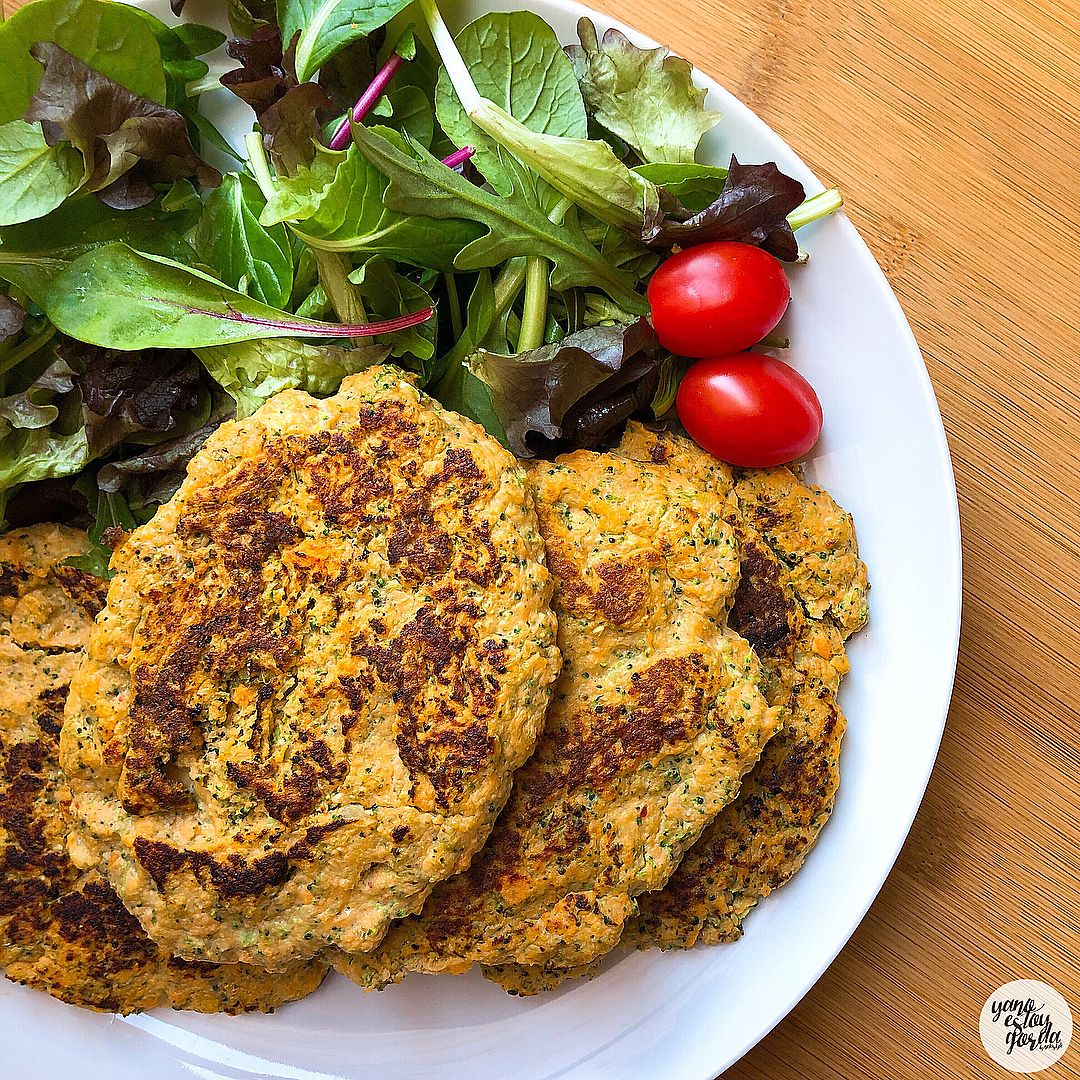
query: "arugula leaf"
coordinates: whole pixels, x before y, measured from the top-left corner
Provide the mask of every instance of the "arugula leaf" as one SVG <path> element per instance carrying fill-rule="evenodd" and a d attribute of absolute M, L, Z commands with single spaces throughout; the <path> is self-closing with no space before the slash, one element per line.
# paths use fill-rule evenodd
<path fill-rule="evenodd" d="M 477 90 L 486 98 L 496 102 L 531 131 L 584 140 L 589 132 L 585 108 L 573 69 L 553 30 L 539 16 L 528 11 L 487 13 L 466 26 L 455 37 L 456 46 L 470 69 Z M 445 68 L 440 73 L 435 93 L 436 109 L 441 126 L 458 146 L 472 145 L 476 148 L 475 165 L 498 193 L 508 194 L 513 183 L 503 166 L 499 144 L 471 121 L 455 92 Z"/>
<path fill-rule="evenodd" d="M 390 263 L 382 256 L 372 256 L 349 275 L 349 281 L 358 287 L 365 308 L 369 315 L 381 319 L 393 318 L 433 304 L 427 291 L 409 278 L 396 272 Z M 418 369 L 425 376 L 429 373 L 425 363 L 435 355 L 437 328 L 436 319 L 426 323 L 394 333 L 381 335 L 376 340 L 380 345 L 387 344 L 391 346 L 391 355 L 396 358 L 413 358 L 419 362 Z"/>
<path fill-rule="evenodd" d="M 47 143 L 39 126 L 18 119 L 0 127 L 0 225 L 6 226 L 44 216 L 63 203 L 66 198 L 80 186 L 83 178 L 82 159 L 72 147 L 66 144 L 51 146 Z"/>
<path fill-rule="evenodd" d="M 82 155 L 84 163 L 84 186 L 116 209 L 128 209 L 148 204 L 157 196 L 153 183 L 170 183 L 183 176 L 194 176 L 205 186 L 220 183 L 220 175 L 200 158 L 191 143 L 183 115 L 139 96 L 89 67 L 57 45 L 47 42 L 33 46 L 30 53 L 45 66 L 44 75 L 25 115 L 28 120 L 40 121 L 47 140 L 54 143 L 67 139 Z"/>
<path fill-rule="evenodd" d="M 290 297 L 293 280 L 293 261 L 288 232 L 282 224 L 266 227 L 260 224 L 258 217 L 267 204 L 255 181 L 246 175 L 229 173 L 206 200 L 203 215 L 196 232 L 195 245 L 200 257 L 213 268 L 225 283 L 273 307 L 283 307 Z"/>
<path fill-rule="evenodd" d="M 249 415 L 275 394 L 285 389 L 296 388 L 318 396 L 325 396 L 336 392 L 343 378 L 385 361 L 389 352 L 386 346 L 374 343 L 348 349 L 288 340 L 262 340 L 195 350 L 197 355 L 210 374 L 236 402 L 236 415 L 241 419 Z"/>
<path fill-rule="evenodd" d="M 306 82 L 336 53 L 352 42 L 383 26 L 408 5 L 409 0 L 277 0 L 277 14 L 283 40 L 290 41 L 299 33 L 296 45 L 296 71 L 299 81 Z"/>
<path fill-rule="evenodd" d="M 481 350 L 468 360 L 469 371 L 490 389 L 493 410 L 504 428 L 510 448 L 520 457 L 532 457 L 547 441 L 547 450 L 596 446 L 613 431 L 652 400 L 658 380 L 659 359 L 654 331 L 642 318 L 627 326 L 595 327 L 570 334 L 561 341 L 509 357 Z"/>
<path fill-rule="evenodd" d="M 637 166 L 634 171 L 661 187 L 670 195 L 677 199 L 690 213 L 698 213 L 721 195 L 728 172 L 726 168 L 695 163 L 656 163 Z"/>
<path fill-rule="evenodd" d="M 566 52 L 572 62 L 587 108 L 600 124 L 634 148 L 645 162 L 693 162 L 700 138 L 720 121 L 721 113 L 704 109 L 705 91 L 693 85 L 691 64 L 662 48 L 642 49 L 632 43 L 621 31 L 611 27 L 599 41 L 593 22 L 583 16 L 576 25 L 581 44 L 568 46 Z"/>
<path fill-rule="evenodd" d="M 39 0 L 22 8 L 4 22 L 0 22 L 0 61 L 3 65 L 3 77 L 0 81 L 0 124 L 21 118 L 41 79 L 41 69 L 30 56 L 30 47 L 37 42 L 50 41 L 67 50 L 84 62 L 134 93 L 158 103 L 165 103 L 166 83 L 158 44 L 152 29 L 141 12 L 124 4 L 102 2 L 98 0 Z"/>
<path fill-rule="evenodd" d="M 644 298 L 634 291 L 632 278 L 612 267 L 586 238 L 572 209 L 558 226 L 548 217 L 553 208 L 542 205 L 535 178 L 508 155 L 503 162 L 513 180 L 513 193 L 502 197 L 477 187 L 411 142 L 397 145 L 373 128 L 354 127 L 354 142 L 359 152 L 390 181 L 383 194 L 385 205 L 404 215 L 448 219 L 466 216 L 485 227 L 486 233 L 465 246 L 453 261 L 456 268 L 463 271 L 495 266 L 521 254 L 542 256 L 552 261 L 551 284 L 557 291 L 585 284 L 603 289 L 615 301 L 636 314 L 648 310 Z"/>
<path fill-rule="evenodd" d="M 741 165 L 733 155 L 724 186 L 718 198 L 703 210 L 682 221 L 668 219 L 663 224 L 656 242 L 666 245 L 677 244 L 684 247 L 716 240 L 732 240 L 754 244 L 763 248 L 778 258 L 791 261 L 798 256 L 798 245 L 786 216 L 802 204 L 805 197 L 803 185 L 780 171 L 774 162 L 757 165 Z"/>
<path fill-rule="evenodd" d="M 375 162 L 370 162 L 354 144 L 342 153 L 319 146 L 311 167 L 298 166 L 292 176 L 279 178 L 275 192 L 260 220 L 268 226 L 285 220 L 306 244 L 330 251 L 385 255 L 398 261 L 441 270 L 451 270 L 461 249 L 478 237 L 478 227 L 457 217 L 437 222 L 418 211 L 399 212 L 388 199 L 389 182 Z M 438 168 L 450 176 L 457 176 L 438 162 Z"/>
<path fill-rule="evenodd" d="M 203 273 L 166 258 L 137 252 L 124 244 L 110 243 L 81 255 L 55 277 L 47 289 L 42 306 L 55 327 L 70 336 L 89 343 L 127 350 L 150 348 L 194 348 L 270 337 L 362 337 L 391 332 L 426 320 L 433 313 L 429 308 L 392 322 L 345 325 L 302 319 L 261 303 Z"/>

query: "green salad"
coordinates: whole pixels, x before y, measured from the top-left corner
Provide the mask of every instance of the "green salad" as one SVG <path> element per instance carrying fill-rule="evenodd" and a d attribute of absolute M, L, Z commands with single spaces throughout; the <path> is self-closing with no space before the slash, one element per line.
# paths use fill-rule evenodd
<path fill-rule="evenodd" d="M 770 163 L 699 164 L 699 142 L 719 121 L 684 60 L 580 20 L 578 41 L 564 46 L 541 17 L 527 11 L 487 13 L 452 35 L 432 0 L 228 0 L 233 37 L 184 20 L 172 27 L 141 9 L 102 0 L 37 0 L 0 24 L 0 443 L 0 502 L 6 527 L 42 520 L 83 521 L 93 537 L 146 520 L 177 488 L 190 457 L 219 423 L 248 415 L 283 388 L 331 395 L 345 376 L 388 359 L 412 373 L 430 395 L 473 418 L 522 457 L 607 444 L 630 418 L 670 416 L 692 358 L 785 344 L 773 330 L 789 294 L 762 296 L 752 259 L 793 262 L 802 257 L 793 231 L 841 205 L 835 189 L 806 200 L 803 186 Z M 707 321 L 695 278 L 705 251 L 724 261 L 748 246 L 758 250 L 738 271 L 756 287 L 719 321 Z M 232 147 L 199 110 L 209 96 L 232 94 L 251 107 L 252 132 Z M 223 46 L 236 68 L 214 79 L 204 57 Z M 88 567 L 104 574 L 108 552 L 102 547 Z"/>

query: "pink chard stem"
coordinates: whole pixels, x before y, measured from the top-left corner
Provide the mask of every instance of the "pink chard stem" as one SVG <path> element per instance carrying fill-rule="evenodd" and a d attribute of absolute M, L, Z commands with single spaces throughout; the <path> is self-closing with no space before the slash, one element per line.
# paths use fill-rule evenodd
<path fill-rule="evenodd" d="M 475 154 L 475 148 L 471 146 L 465 146 L 443 159 L 442 162 L 447 167 L 456 171 L 460 171 L 461 167 Z"/>
<path fill-rule="evenodd" d="M 360 123 L 382 96 L 396 73 L 405 62 L 404 58 L 394 52 L 381 68 L 354 107 L 351 116 L 352 122 Z M 340 151 L 347 146 L 350 138 L 350 119 L 346 117 L 335 131 L 328 144 L 331 149 Z"/>

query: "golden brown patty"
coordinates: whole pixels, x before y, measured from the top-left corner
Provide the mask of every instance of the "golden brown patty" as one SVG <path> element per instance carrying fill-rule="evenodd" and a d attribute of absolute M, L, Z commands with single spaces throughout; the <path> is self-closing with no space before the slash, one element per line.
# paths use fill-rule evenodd
<path fill-rule="evenodd" d="M 247 420 L 223 426 L 196 456 L 178 495 L 113 553 L 114 580 L 68 705 L 61 753 L 73 787 L 80 864 L 99 867 L 154 940 L 184 958 L 255 962 L 275 970 L 332 945 L 361 951 L 376 945 L 389 922 L 419 909 L 432 884 L 464 868 L 489 831 L 508 794 L 512 774 L 533 749 L 559 663 L 543 547 L 523 473 L 511 455 L 473 423 L 440 408 L 391 367 L 378 367 L 345 380 L 337 396 L 320 401 L 295 390 L 278 395 Z"/>
<path fill-rule="evenodd" d="M 858 557 L 853 523 L 824 490 L 806 483 L 793 470 L 782 468 L 742 473 L 736 487 L 741 513 L 741 578 L 728 623 L 752 644 L 766 671 L 766 696 L 770 704 L 785 706 L 784 727 L 767 745 L 759 762 L 745 780 L 739 798 L 723 810 L 687 854 L 664 888 L 639 897 L 639 915 L 628 923 L 622 944 L 639 948 L 681 948 L 736 940 L 742 934 L 742 921 L 760 900 L 787 882 L 802 865 L 830 815 L 839 780 L 839 751 L 846 723 L 835 696 L 849 667 L 842 641 L 865 624 L 868 615 L 866 567 Z M 566 978 L 595 974 L 595 965 L 573 970 L 507 965 L 485 973 L 510 992 L 526 995 L 553 988 Z"/>
<path fill-rule="evenodd" d="M 104 601 L 105 582 L 61 563 L 90 550 L 85 535 L 65 527 L 45 525 L 0 536 L 0 817 L 0 968 L 12 979 L 76 1005 L 125 1013 L 163 1006 L 204 1011 L 268 1010 L 313 991 L 325 976 L 326 965 L 309 961 L 275 976 L 245 965 L 216 965 L 175 960 L 152 943 L 97 871 L 79 871 L 67 856 L 66 841 L 70 824 L 63 807 L 69 796 L 57 763 L 58 741 L 69 680 L 90 635 L 93 617 Z"/>
<path fill-rule="evenodd" d="M 537 752 L 515 777 L 513 793 L 489 840 L 467 872 L 437 887 L 421 914 L 396 925 L 376 952 L 335 961 L 338 968 L 367 988 L 399 979 L 408 971 L 462 971 L 474 963 L 579 964 L 601 955 L 615 944 L 640 892 L 660 887 L 704 827 L 737 792 L 741 775 L 755 762 L 779 720 L 759 693 L 760 668 L 746 641 L 726 631 L 727 611 L 737 582 L 739 553 L 727 516 L 733 512 L 730 472 L 683 440 L 656 436 L 635 424 L 615 454 L 575 453 L 531 469 L 555 593 L 564 666 Z"/>

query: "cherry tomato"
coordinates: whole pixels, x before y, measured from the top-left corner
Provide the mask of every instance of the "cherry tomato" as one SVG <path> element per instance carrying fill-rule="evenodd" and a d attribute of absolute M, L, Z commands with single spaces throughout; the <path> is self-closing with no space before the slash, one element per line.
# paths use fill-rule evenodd
<path fill-rule="evenodd" d="M 652 310 L 652 321 L 661 345 L 677 355 L 700 358 L 741 351 L 760 341 L 775 327 L 789 304 L 790 288 L 781 262 L 761 249 L 745 243 L 722 241 L 690 247 L 668 258 L 655 272 L 646 291 Z"/>
<path fill-rule="evenodd" d="M 736 466 L 763 468 L 786 463 L 808 452 L 817 442 L 824 418 L 819 400 L 811 385 L 795 370 L 779 360 L 763 354 L 746 352 L 700 360 L 689 368 L 680 385 L 676 401 L 678 417 L 692 438 L 713 455 Z"/>

